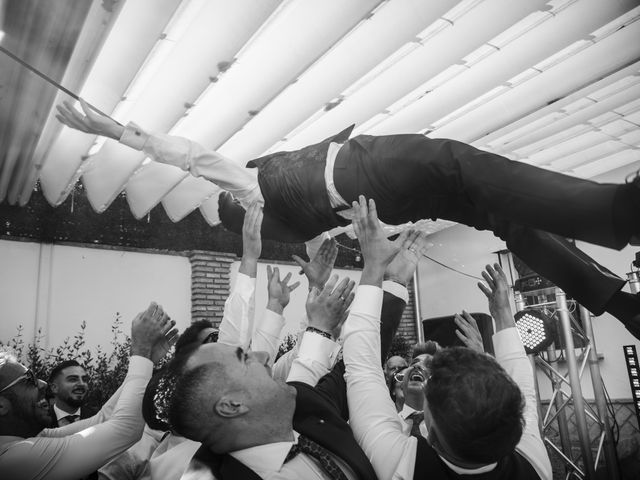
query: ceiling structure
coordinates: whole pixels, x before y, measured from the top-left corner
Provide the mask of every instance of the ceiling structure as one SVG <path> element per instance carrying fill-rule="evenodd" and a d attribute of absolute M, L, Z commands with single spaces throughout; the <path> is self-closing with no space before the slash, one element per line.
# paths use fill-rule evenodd
<path fill-rule="evenodd" d="M 621 182 L 640 166 L 640 1 L 564 0 L 108 0 L 84 1 L 0 0 L 1 46 L 122 123 L 134 121 L 148 131 L 189 137 L 243 165 L 250 159 L 278 150 L 291 150 L 318 141 L 355 123 L 355 134 L 422 133 L 434 138 L 453 138 L 519 161 L 584 178 Z M 147 160 L 141 152 L 64 127 L 54 119 L 54 106 L 69 97 L 0 51 L 0 201 L 25 206 L 36 187 L 53 206 L 64 202 L 80 178 L 90 203 L 99 214 L 123 191 L 135 218 L 143 218 L 159 203 L 176 223 L 197 208 L 211 225 L 219 223 L 217 207 L 218 186 L 176 168 Z M 422 228 L 431 232 L 450 226 L 451 222 L 426 222 Z"/>

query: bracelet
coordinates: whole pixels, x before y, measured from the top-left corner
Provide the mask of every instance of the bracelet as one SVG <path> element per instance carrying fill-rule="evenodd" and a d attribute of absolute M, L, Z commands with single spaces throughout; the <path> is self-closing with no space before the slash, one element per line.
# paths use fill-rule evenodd
<path fill-rule="evenodd" d="M 320 335 L 328 339 L 333 339 L 332 335 L 329 333 L 319 329 L 312 326 L 308 326 L 306 329 L 306 332 L 312 332 Z"/>

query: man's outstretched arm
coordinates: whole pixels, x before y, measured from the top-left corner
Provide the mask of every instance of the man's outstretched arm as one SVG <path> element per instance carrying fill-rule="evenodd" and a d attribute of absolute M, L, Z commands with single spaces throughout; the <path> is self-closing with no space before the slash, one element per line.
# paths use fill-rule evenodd
<path fill-rule="evenodd" d="M 193 176 L 206 178 L 223 189 L 233 194 L 245 208 L 255 201 L 263 201 L 255 172 L 242 166 L 220 154 L 186 138 L 161 134 L 149 134 L 133 122 L 124 127 L 108 117 L 97 113 L 84 101 L 79 100 L 84 113 L 79 113 L 68 101 L 57 106 L 58 112 L 55 118 L 69 127 L 89 134 L 105 136 L 144 153 L 155 161 L 176 166 L 190 172 Z"/>
<path fill-rule="evenodd" d="M 525 400 L 524 418 L 525 424 L 521 439 L 515 450 L 528 460 L 542 479 L 552 479 L 551 464 L 538 427 L 538 418 L 534 380 L 534 372 L 526 354 L 515 324 L 509 301 L 509 288 L 506 276 L 499 264 L 492 266 L 488 264 L 482 274 L 487 285 L 478 282 L 479 287 L 487 297 L 490 312 L 496 322 L 496 332 L 493 337 L 494 347 L 497 361 L 507 372 L 519 387 Z"/>

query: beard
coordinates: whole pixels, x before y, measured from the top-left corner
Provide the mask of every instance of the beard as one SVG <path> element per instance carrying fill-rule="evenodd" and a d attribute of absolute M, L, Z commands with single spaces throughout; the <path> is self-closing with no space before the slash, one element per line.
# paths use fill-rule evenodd
<path fill-rule="evenodd" d="M 81 396 L 82 397 L 76 396 L 70 396 L 63 400 L 68 404 L 68 405 L 74 408 L 79 408 L 83 406 L 85 402 L 86 393 Z"/>
<path fill-rule="evenodd" d="M 50 410 L 49 404 L 43 394 L 32 401 L 27 401 L 14 395 L 6 395 L 12 405 L 12 411 L 15 417 L 20 420 L 29 425 L 34 432 L 38 432 L 45 428 L 49 428 L 54 426 L 54 420 Z"/>
<path fill-rule="evenodd" d="M 78 386 L 74 386 L 72 390 L 60 389 L 57 393 L 57 400 L 75 409 L 77 409 L 81 407 L 85 404 L 88 392 L 87 388 Z"/>

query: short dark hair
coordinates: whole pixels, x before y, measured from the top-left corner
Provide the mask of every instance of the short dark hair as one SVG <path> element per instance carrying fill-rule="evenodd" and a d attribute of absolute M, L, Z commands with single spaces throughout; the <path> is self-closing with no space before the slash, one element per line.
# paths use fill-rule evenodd
<path fill-rule="evenodd" d="M 223 364 L 216 362 L 210 362 L 184 372 L 177 378 L 174 389 L 169 402 L 168 421 L 173 431 L 187 438 L 198 441 L 200 440 L 195 428 L 202 423 L 201 414 L 209 416 L 213 414 L 208 408 L 206 413 L 202 412 L 201 399 L 204 394 L 212 401 L 216 400 L 215 392 L 212 392 L 209 383 L 212 376 L 216 377 L 216 382 L 225 383 L 230 380 Z"/>
<path fill-rule="evenodd" d="M 55 366 L 53 368 L 48 378 L 48 382 L 49 384 L 55 381 L 60 374 L 65 369 L 69 367 L 80 367 L 86 370 L 84 366 L 77 361 L 72 359 L 61 362 Z"/>
<path fill-rule="evenodd" d="M 188 345 L 197 341 L 198 334 L 203 330 L 209 328 L 215 328 L 212 322 L 208 320 L 199 320 L 194 322 L 188 327 L 184 331 L 180 336 L 175 345 L 175 352 L 177 353 L 181 350 Z"/>
<path fill-rule="evenodd" d="M 431 340 L 426 340 L 428 341 L 417 343 L 412 347 L 412 352 L 411 359 L 423 354 L 436 355 L 434 354 L 443 348 L 436 342 Z"/>
<path fill-rule="evenodd" d="M 431 375 L 425 388 L 428 405 L 439 432 L 456 455 L 465 460 L 480 463 L 492 463 L 513 452 L 522 435 L 524 423 L 523 413 L 524 407 L 524 398 L 518 386 L 502 367 L 491 356 L 463 347 L 453 347 L 440 350 L 434 355 L 431 365 Z"/>

